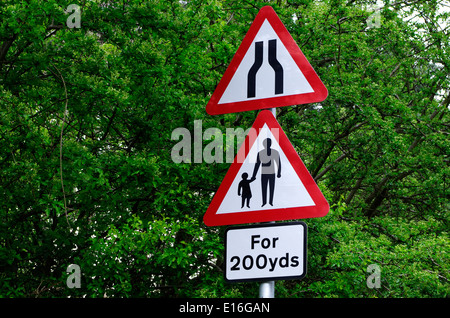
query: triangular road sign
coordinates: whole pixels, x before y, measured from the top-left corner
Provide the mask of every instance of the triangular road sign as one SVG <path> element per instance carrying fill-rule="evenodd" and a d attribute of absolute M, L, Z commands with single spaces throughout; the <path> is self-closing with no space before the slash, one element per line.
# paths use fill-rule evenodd
<path fill-rule="evenodd" d="M 207 114 L 213 115 L 285 106 L 318 102 L 323 101 L 328 96 L 328 91 L 271 6 L 265 6 L 260 10 L 223 76 L 206 107 Z"/>
<path fill-rule="evenodd" d="M 244 142 L 238 152 L 226 175 L 204 216 L 204 221 L 207 226 L 214 226 L 298 219 L 320 217 L 325 216 L 329 210 L 329 205 L 317 185 L 273 115 L 269 110 L 263 110 L 258 115 Z"/>

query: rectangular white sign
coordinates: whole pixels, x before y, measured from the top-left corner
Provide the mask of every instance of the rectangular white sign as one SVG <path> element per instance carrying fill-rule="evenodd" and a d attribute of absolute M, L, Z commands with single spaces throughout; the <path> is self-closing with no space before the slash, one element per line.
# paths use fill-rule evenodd
<path fill-rule="evenodd" d="M 228 228 L 225 234 L 225 279 L 230 282 L 243 281 L 258 281 L 292 279 L 301 279 L 306 275 L 307 253 L 307 225 L 303 222 L 291 222 L 287 223 L 273 223 L 254 226 L 247 226 Z"/>

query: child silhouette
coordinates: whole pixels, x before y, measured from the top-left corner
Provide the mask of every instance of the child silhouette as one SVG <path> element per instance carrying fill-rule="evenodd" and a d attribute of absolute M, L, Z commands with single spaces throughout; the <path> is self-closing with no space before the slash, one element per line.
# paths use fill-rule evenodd
<path fill-rule="evenodd" d="M 239 183 L 238 188 L 238 195 L 241 196 L 241 188 L 242 190 L 242 204 L 241 208 L 243 208 L 245 203 L 246 200 L 247 202 L 246 206 L 250 209 L 249 203 L 252 196 L 251 190 L 250 187 L 250 183 L 254 181 L 256 179 L 247 180 L 248 178 L 248 173 L 244 173 L 241 175 L 242 179 Z"/>

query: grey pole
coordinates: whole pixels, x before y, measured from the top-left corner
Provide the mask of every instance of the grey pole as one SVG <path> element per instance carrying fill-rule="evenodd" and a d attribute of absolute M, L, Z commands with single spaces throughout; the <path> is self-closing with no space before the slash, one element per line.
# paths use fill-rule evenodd
<path fill-rule="evenodd" d="M 270 110 L 276 119 L 276 108 L 270 108 L 267 110 Z"/>
<path fill-rule="evenodd" d="M 266 281 L 268 282 L 263 282 L 260 284 L 259 291 L 259 298 L 274 298 L 275 296 L 275 282 L 273 281 Z M 276 108 L 270 108 L 269 110 L 273 113 L 273 114 L 276 119 Z M 272 221 L 268 223 L 276 223 Z"/>
<path fill-rule="evenodd" d="M 263 282 L 260 284 L 259 291 L 259 298 L 274 298 L 275 286 L 274 287 L 275 283 L 274 281 L 266 281 L 268 282 Z"/>

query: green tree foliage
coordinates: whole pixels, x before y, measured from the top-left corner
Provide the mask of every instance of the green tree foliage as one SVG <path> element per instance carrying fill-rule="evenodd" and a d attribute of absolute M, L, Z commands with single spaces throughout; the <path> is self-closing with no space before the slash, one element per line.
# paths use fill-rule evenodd
<path fill-rule="evenodd" d="M 278 108 L 278 120 L 332 206 L 325 218 L 306 220 L 309 227 L 308 276 L 302 281 L 277 282 L 276 297 L 444 297 L 449 295 L 449 130 L 449 56 L 448 1 L 385 1 L 376 11 L 370 1 L 323 0 L 271 1 L 194 0 L 190 1 L 80 0 L 81 28 L 69 28 L 66 23 L 70 13 L 64 12 L 72 1 L 4 0 L 0 7 L 0 297 L 161 297 L 256 297 L 258 284 L 225 284 L 222 276 L 224 228 L 206 228 L 201 219 L 230 164 L 224 163 L 174 163 L 170 155 L 175 142 L 171 138 L 172 130 L 182 126 L 194 132 L 194 120 L 202 120 L 203 130 L 217 126 L 225 134 L 225 128 L 249 128 L 258 112 L 208 116 L 204 107 L 260 7 L 272 5 L 329 90 L 328 98 L 319 104 Z M 81 271 L 81 289 L 66 287 L 68 264 L 79 264 Z M 381 288 L 369 289 L 366 283 L 369 264 L 377 264 L 381 270 Z M 368 23 L 375 13 L 380 22 Z"/>

